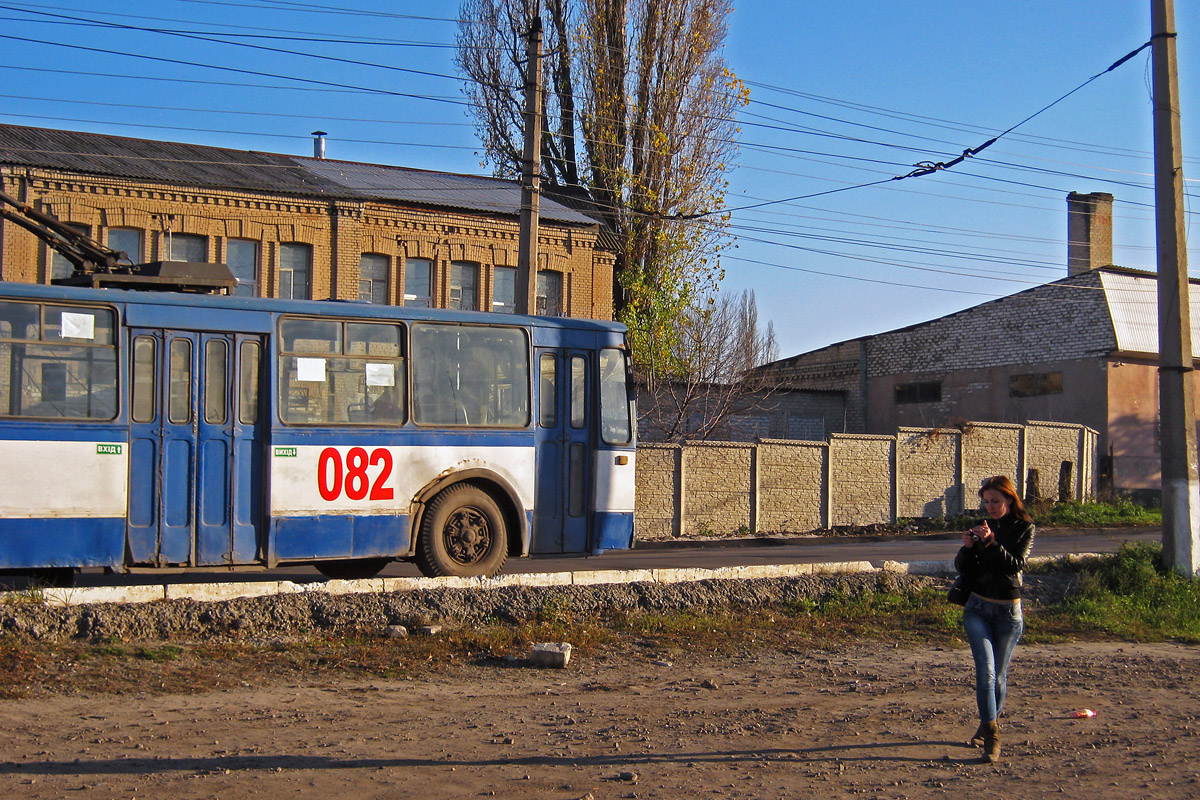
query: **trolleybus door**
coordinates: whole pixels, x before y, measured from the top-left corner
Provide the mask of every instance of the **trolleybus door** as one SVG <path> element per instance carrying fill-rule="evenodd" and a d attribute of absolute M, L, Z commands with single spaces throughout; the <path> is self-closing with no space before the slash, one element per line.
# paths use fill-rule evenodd
<path fill-rule="evenodd" d="M 537 435 L 537 492 L 535 502 L 532 553 L 588 552 L 588 546 L 592 448 L 593 413 L 590 356 L 586 351 L 538 348 L 536 352 L 538 364 L 539 401 Z"/>
<path fill-rule="evenodd" d="M 131 331 L 130 467 L 128 529 L 129 556 L 134 564 L 211 566 L 254 562 L 259 554 L 259 529 L 261 525 L 262 467 L 259 394 L 261 341 L 258 337 L 188 331 L 135 329 Z"/>

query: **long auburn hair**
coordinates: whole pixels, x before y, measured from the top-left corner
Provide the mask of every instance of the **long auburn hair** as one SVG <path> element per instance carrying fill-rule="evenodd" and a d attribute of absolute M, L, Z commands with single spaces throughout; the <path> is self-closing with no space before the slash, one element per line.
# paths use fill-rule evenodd
<path fill-rule="evenodd" d="M 1011 480 L 1007 476 L 999 475 L 984 479 L 978 493 L 981 500 L 985 491 L 990 489 L 1001 493 L 1006 497 L 1009 503 L 1009 513 L 1013 514 L 1024 521 L 1032 522 L 1032 518 L 1026 509 Z"/>

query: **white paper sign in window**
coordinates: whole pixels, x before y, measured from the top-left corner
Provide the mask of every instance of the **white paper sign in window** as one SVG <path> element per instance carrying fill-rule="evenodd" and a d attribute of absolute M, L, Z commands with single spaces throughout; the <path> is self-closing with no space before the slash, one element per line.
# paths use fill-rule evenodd
<path fill-rule="evenodd" d="M 388 363 L 366 363 L 365 370 L 366 385 L 370 386 L 391 387 L 395 385 L 395 365 Z"/>
<path fill-rule="evenodd" d="M 94 315 L 64 312 L 61 315 L 61 338 L 95 340 L 95 322 Z"/>
<path fill-rule="evenodd" d="M 297 374 L 297 380 L 307 382 L 325 382 L 326 378 L 326 359 L 320 358 L 296 358 Z"/>

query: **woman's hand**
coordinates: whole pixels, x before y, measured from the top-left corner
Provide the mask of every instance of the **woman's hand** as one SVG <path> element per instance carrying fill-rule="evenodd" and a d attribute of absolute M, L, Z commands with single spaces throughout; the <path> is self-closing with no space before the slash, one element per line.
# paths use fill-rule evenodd
<path fill-rule="evenodd" d="M 985 547 L 991 544 L 994 540 L 994 534 L 985 522 L 970 529 L 963 534 L 963 540 L 964 546 L 971 547 Z"/>

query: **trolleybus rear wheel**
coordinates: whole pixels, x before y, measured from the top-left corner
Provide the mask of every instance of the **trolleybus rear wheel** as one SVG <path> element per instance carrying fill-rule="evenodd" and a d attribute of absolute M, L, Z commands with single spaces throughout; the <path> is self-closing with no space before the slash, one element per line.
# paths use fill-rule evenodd
<path fill-rule="evenodd" d="M 494 499 L 486 492 L 470 484 L 459 484 L 443 491 L 434 498 L 427 509 L 422 522 L 419 542 L 416 553 L 416 562 L 422 573 L 428 576 L 491 576 L 501 571 L 507 556 L 507 534 L 503 515 Z"/>
<path fill-rule="evenodd" d="M 314 565 L 320 573 L 328 578 L 348 580 L 365 579 L 373 577 L 381 571 L 391 559 L 385 558 L 362 558 L 355 559 L 318 562 Z"/>

